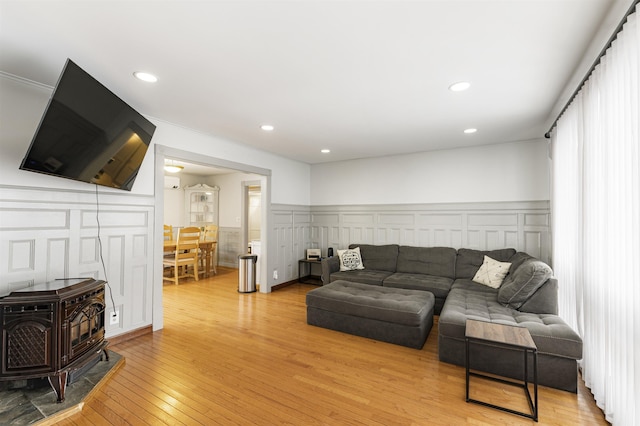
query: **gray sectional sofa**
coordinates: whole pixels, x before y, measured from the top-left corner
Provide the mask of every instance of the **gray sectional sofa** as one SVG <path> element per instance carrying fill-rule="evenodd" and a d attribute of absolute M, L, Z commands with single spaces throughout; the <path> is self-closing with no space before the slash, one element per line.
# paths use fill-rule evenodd
<path fill-rule="evenodd" d="M 339 280 L 388 287 L 427 291 L 435 296 L 434 314 L 438 316 L 438 348 L 440 360 L 458 365 L 465 365 L 465 328 L 467 319 L 473 319 L 527 327 L 538 348 L 538 378 L 539 384 L 577 393 L 577 362 L 582 356 L 582 339 L 558 315 L 557 282 L 548 266 L 536 258 L 510 248 L 488 251 L 439 247 L 415 247 L 411 246 L 350 244 L 349 249 L 359 247 L 364 269 L 341 271 L 338 256 L 322 259 L 322 280 L 324 285 Z M 522 380 L 521 352 L 496 347 L 472 346 L 471 368 Z M 498 261 L 512 263 L 501 286 L 496 289 L 472 281 L 486 255 Z"/>

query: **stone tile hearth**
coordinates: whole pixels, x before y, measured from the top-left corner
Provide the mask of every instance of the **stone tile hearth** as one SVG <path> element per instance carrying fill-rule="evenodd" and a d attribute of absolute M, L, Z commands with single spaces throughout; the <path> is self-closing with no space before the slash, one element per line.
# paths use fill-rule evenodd
<path fill-rule="evenodd" d="M 66 386 L 65 401 L 61 403 L 56 403 L 56 395 L 46 379 L 12 382 L 0 382 L 0 425 L 9 425 L 54 424 L 48 422 L 60 419 L 81 410 L 81 403 L 102 383 L 107 381 L 111 374 L 124 364 L 124 359 L 121 355 L 109 350 L 109 361 L 100 361 L 75 382 Z"/>

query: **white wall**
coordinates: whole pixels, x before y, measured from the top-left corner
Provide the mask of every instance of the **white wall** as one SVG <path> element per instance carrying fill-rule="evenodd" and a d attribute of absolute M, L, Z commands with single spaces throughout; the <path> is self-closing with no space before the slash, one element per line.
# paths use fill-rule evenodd
<path fill-rule="evenodd" d="M 0 130 L 0 184 L 7 185 L 14 185 L 41 188 L 54 188 L 68 190 L 88 191 L 93 190 L 92 186 L 71 180 L 25 171 L 18 169 L 25 155 L 52 93 L 52 88 L 47 87 L 0 75 Z M 149 195 L 153 193 L 153 185 L 142 182 L 135 183 L 132 193 Z M 153 162 L 145 158 L 140 174 L 152 175 Z M 101 192 L 118 194 L 124 191 L 104 187 Z"/>
<path fill-rule="evenodd" d="M 170 224 L 175 227 L 179 227 L 186 226 L 185 219 L 185 193 L 184 188 L 198 184 L 206 184 L 212 186 L 215 184 L 210 182 L 211 178 L 207 176 L 194 175 L 182 172 L 177 174 L 165 173 L 165 177 L 168 176 L 180 178 L 180 187 L 175 189 L 173 188 L 165 188 L 164 191 L 163 223 Z"/>
<path fill-rule="evenodd" d="M 79 269 L 84 260 L 77 257 L 80 247 L 96 235 L 96 227 L 75 218 L 79 215 L 83 218 L 95 217 L 95 187 L 85 183 L 19 170 L 19 166 L 29 146 L 53 89 L 0 73 L 0 212 L 11 212 L 11 222 L 0 223 L 0 253 L 11 253 L 18 242 L 25 256 L 12 256 L 12 263 L 0 269 L 0 291 L 25 287 L 52 277 L 78 272 L 105 279 L 101 270 L 84 271 Z M 104 233 L 112 241 L 122 242 L 106 245 L 104 254 L 109 279 L 117 283 L 114 293 L 117 305 L 123 312 L 140 313 L 139 316 L 125 314 L 118 329 L 108 329 L 108 335 L 119 334 L 152 324 L 156 329 L 162 327 L 161 309 L 161 266 L 154 253 L 158 244 L 154 222 L 158 220 L 157 211 L 164 206 L 157 203 L 163 196 L 156 195 L 154 143 L 167 147 L 271 171 L 269 193 L 275 201 L 309 205 L 310 166 L 159 120 L 150 118 L 158 127 L 131 192 L 99 187 L 101 201 L 106 201 L 101 211 L 128 212 L 142 204 L 146 209 L 143 223 L 132 213 L 134 224 L 111 222 L 104 225 Z M 47 215 L 42 206 L 60 211 L 71 219 L 51 225 L 57 228 L 49 233 L 47 226 L 32 231 L 30 220 L 36 217 L 45 222 Z M 59 241 L 64 241 L 64 252 L 50 248 Z M 139 255 L 132 263 L 130 253 L 145 253 L 144 261 Z M 110 221 L 111 217 L 105 213 L 104 220 Z"/>
<path fill-rule="evenodd" d="M 331 163 L 311 166 L 149 117 L 158 126 L 152 142 L 172 149 L 241 164 L 270 171 L 269 206 L 276 204 L 289 216 L 308 216 L 314 207 L 328 206 L 429 204 L 436 203 L 549 200 L 548 169 L 546 141 L 515 142 L 508 144 L 433 152 L 402 156 Z M 29 217 L 29 209 L 38 210 L 42 204 L 30 203 L 32 198 L 74 201 L 69 212 L 84 211 L 78 203 L 90 209 L 94 199 L 92 185 L 18 170 L 53 89 L 0 74 L 0 188 L 9 209 L 16 203 L 25 211 L 25 222 Z M 290 270 L 284 277 L 294 277 L 297 259 L 312 242 L 311 220 L 293 220 L 294 226 L 278 223 L 283 214 L 273 215 L 274 223 L 269 225 L 268 265 L 264 265 L 268 271 L 277 268 Z M 144 265 L 132 265 L 130 269 L 118 272 L 120 277 L 137 276 L 136 280 L 122 279 L 117 302 L 124 311 L 133 312 L 143 309 L 148 313 L 149 298 L 153 296 L 153 324 L 155 328 L 163 326 L 158 320 L 162 300 L 154 294 L 161 294 L 161 279 L 154 275 L 162 267 L 154 265 L 155 258 L 146 259 L 146 274 L 137 274 Z M 113 194 L 113 200 L 108 209 L 125 210 L 131 205 L 142 204 L 155 211 L 146 213 L 158 219 L 159 199 L 165 196 L 155 194 L 155 167 L 159 167 L 152 146 L 148 152 L 131 193 L 100 187 L 101 194 Z M 145 247 L 157 246 L 150 221 L 133 236 L 127 226 L 109 231 L 126 244 L 124 251 L 139 250 L 139 241 L 145 241 Z M 21 241 L 34 239 L 35 255 L 48 257 L 45 237 L 33 239 L 26 222 L 15 226 L 15 237 Z M 44 274 L 42 270 L 23 271 L 16 281 L 4 274 L 0 276 L 0 283 L 6 285 L 32 282 Z M 76 222 L 69 222 L 72 228 L 65 230 L 64 238 L 70 238 L 69 247 L 78 247 L 91 230 L 74 228 Z M 151 316 L 145 316 L 143 320 L 127 320 L 116 333 L 129 331 L 146 323 Z M 4 231 L 0 235 L 0 245 L 7 250 L 14 238 Z M 69 264 L 64 267 L 72 272 L 77 258 L 62 256 Z M 221 218 L 227 224 L 235 225 L 236 214 L 231 212 L 229 217 Z M 49 265 L 52 260 L 35 258 L 34 265 Z M 275 282 L 268 273 L 268 286 L 287 281 L 283 276 Z M 131 286 L 143 290 L 134 297 L 127 296 Z M 107 259 L 115 254 L 106 252 Z"/>
<path fill-rule="evenodd" d="M 184 190 L 181 188 L 177 189 L 164 189 L 164 198 L 163 202 L 164 206 L 163 211 L 163 223 L 172 225 L 173 227 L 183 226 L 185 219 L 185 213 Z"/>
<path fill-rule="evenodd" d="M 364 159 L 313 165 L 311 169 L 311 206 L 334 205 L 480 202 L 497 202 L 543 200 L 549 200 L 549 164 L 546 139 L 429 152 L 380 158 Z"/>
<path fill-rule="evenodd" d="M 219 223 L 220 227 L 241 227 L 242 205 L 243 188 L 242 181 L 259 181 L 261 176 L 253 174 L 243 173 L 232 173 L 228 174 L 211 176 L 210 182 L 220 187 L 220 196 Z"/>
<path fill-rule="evenodd" d="M 203 183 L 212 186 L 217 186 L 220 188 L 219 195 L 219 221 L 218 225 L 221 227 L 234 227 L 238 228 L 241 226 L 242 184 L 243 181 L 259 181 L 261 177 L 260 175 L 239 172 L 220 175 L 203 176 L 180 173 L 177 175 L 180 179 L 181 189 L 165 189 L 164 194 L 164 210 L 165 222 L 175 224 L 181 227 L 184 223 L 184 211 L 185 207 L 184 196 L 184 187 Z"/>
<path fill-rule="evenodd" d="M 35 84 L 0 74 L 0 128 L 2 132 L 0 136 L 0 182 L 5 185 L 13 185 L 67 189 L 84 191 L 91 188 L 84 183 L 18 170 L 20 164 L 29 146 L 53 89 L 49 87 Z M 157 126 L 151 145 L 157 144 L 271 170 L 272 171 L 271 192 L 272 202 L 309 205 L 310 165 L 287 159 L 243 145 L 198 132 L 151 117 L 147 117 Z M 154 195 L 154 151 L 152 145 L 148 150 L 131 194 Z M 102 187 L 101 191 L 121 192 Z"/>
<path fill-rule="evenodd" d="M 224 140 L 154 118 L 148 117 L 157 127 L 152 142 L 167 147 L 196 153 L 203 156 L 213 157 L 261 168 L 271 170 L 271 201 L 275 203 L 297 204 L 308 205 L 310 201 L 309 193 L 310 189 L 310 165 L 284 158 L 237 143 Z M 148 158 L 154 155 L 148 153 Z"/>

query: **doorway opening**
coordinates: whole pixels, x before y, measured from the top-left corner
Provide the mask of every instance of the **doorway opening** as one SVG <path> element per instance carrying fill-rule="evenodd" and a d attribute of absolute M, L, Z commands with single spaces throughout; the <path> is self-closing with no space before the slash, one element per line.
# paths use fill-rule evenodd
<path fill-rule="evenodd" d="M 270 170 L 181 150 L 161 145 L 155 145 L 155 186 L 156 202 L 159 207 L 154 210 L 155 230 L 154 263 L 155 277 L 154 281 L 153 322 L 154 329 L 163 328 L 162 311 L 162 274 L 163 236 L 165 193 L 165 175 L 164 171 L 165 159 L 175 164 L 185 164 L 183 171 L 188 169 L 187 164 L 219 170 L 226 169 L 228 177 L 217 177 L 220 181 L 219 204 L 219 221 L 220 231 L 227 231 L 228 240 L 224 240 L 223 232 L 219 232 L 218 254 L 222 254 L 222 245 L 227 251 L 227 261 L 233 258 L 235 268 L 237 266 L 237 255 L 246 253 L 249 234 L 248 228 L 249 224 L 248 215 L 245 221 L 245 192 L 239 190 L 238 182 L 251 182 L 251 186 L 260 188 L 259 194 L 258 219 L 252 213 L 252 222 L 258 220 L 259 228 L 253 223 L 252 238 L 258 236 L 262 249 L 258 262 L 260 266 L 260 276 L 257 269 L 257 281 L 260 285 L 260 292 L 267 293 L 271 291 L 267 277 L 262 277 L 268 266 L 267 234 L 270 205 L 269 201 L 271 172 Z M 229 213 L 231 204 L 237 207 Z M 181 185 L 186 181 L 183 177 L 180 181 Z"/>
<path fill-rule="evenodd" d="M 242 240 L 250 253 L 258 256 L 256 268 L 256 276 L 258 285 L 266 281 L 267 277 L 261 277 L 262 270 L 266 270 L 266 265 L 263 261 L 263 246 L 261 236 L 263 219 L 262 215 L 263 211 L 262 207 L 263 203 L 262 196 L 262 190 L 260 181 L 242 181 L 242 225 L 243 235 Z"/>

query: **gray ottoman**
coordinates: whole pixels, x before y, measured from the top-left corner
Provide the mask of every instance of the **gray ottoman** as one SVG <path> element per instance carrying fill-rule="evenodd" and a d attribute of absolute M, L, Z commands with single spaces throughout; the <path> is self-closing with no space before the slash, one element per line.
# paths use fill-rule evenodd
<path fill-rule="evenodd" d="M 307 323 L 313 325 L 386 342 L 418 349 L 422 348 L 433 325 L 434 296 L 431 292 L 385 287 L 339 280 L 310 291 L 306 294 L 307 316 Z"/>

